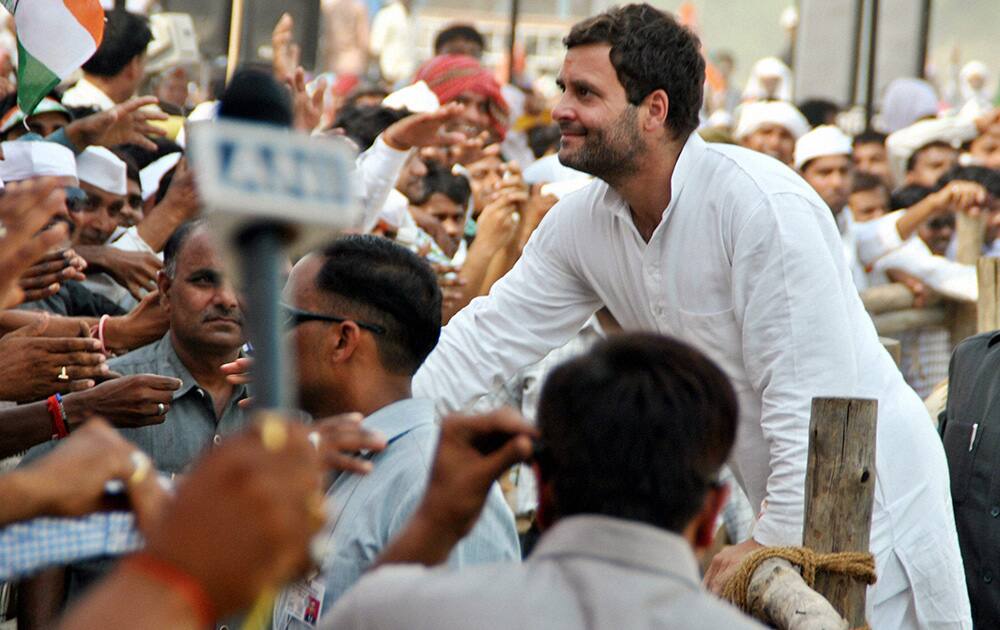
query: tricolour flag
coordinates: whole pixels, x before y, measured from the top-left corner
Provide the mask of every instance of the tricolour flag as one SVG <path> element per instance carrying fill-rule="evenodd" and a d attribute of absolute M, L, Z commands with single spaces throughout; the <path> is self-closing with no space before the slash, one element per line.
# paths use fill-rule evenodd
<path fill-rule="evenodd" d="M 18 105 L 26 116 L 31 114 L 37 105 L 58 83 L 76 70 L 94 54 L 101 42 L 104 28 L 104 12 L 99 0 L 0 0 L 5 8 L 14 16 L 17 34 L 18 52 Z"/>

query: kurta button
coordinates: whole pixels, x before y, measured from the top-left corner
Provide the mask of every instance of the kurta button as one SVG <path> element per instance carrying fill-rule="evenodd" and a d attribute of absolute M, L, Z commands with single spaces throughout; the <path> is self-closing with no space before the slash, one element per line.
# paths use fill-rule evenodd
<path fill-rule="evenodd" d="M 993 506 L 990 511 L 990 515 L 995 518 L 1000 517 L 1000 506 Z"/>
<path fill-rule="evenodd" d="M 993 581 L 993 577 L 991 572 L 987 571 L 983 573 L 983 581 L 988 584 L 992 582 Z"/>
<path fill-rule="evenodd" d="M 222 440 L 221 435 L 216 434 L 213 438 L 213 443 L 216 445 L 220 445 Z"/>

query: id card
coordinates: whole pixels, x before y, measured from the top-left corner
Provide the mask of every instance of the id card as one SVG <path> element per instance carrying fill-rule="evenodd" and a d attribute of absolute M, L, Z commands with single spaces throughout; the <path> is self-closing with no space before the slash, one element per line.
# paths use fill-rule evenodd
<path fill-rule="evenodd" d="M 288 588 L 287 610 L 290 615 L 302 622 L 312 627 L 316 626 L 318 620 L 321 616 L 325 590 L 325 583 L 320 573 L 307 580 L 302 580 L 291 584 Z"/>

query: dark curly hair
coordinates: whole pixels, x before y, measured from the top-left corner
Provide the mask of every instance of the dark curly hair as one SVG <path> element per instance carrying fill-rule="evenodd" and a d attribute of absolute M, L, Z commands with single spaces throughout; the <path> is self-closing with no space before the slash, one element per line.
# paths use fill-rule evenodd
<path fill-rule="evenodd" d="M 705 79 L 705 63 L 700 51 L 700 41 L 691 31 L 677 22 L 671 15 L 646 4 L 632 4 L 614 8 L 576 24 L 562 42 L 568 48 L 591 44 L 610 44 L 610 60 L 631 104 L 638 105 L 652 92 L 661 88 L 667 93 L 669 101 L 667 124 L 677 139 L 684 139 L 697 128 L 703 99 L 703 86 Z"/>

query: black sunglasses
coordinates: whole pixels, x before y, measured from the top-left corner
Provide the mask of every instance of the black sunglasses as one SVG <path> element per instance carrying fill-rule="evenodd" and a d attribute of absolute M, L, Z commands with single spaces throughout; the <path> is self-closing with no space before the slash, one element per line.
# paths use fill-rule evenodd
<path fill-rule="evenodd" d="M 364 322 L 354 319 L 305 311 L 284 303 L 279 303 L 284 312 L 285 322 L 285 328 L 290 329 L 309 321 L 320 321 L 338 323 L 343 323 L 349 321 L 353 321 L 361 328 L 369 331 L 375 334 L 386 334 L 386 329 L 381 326 Z"/>

